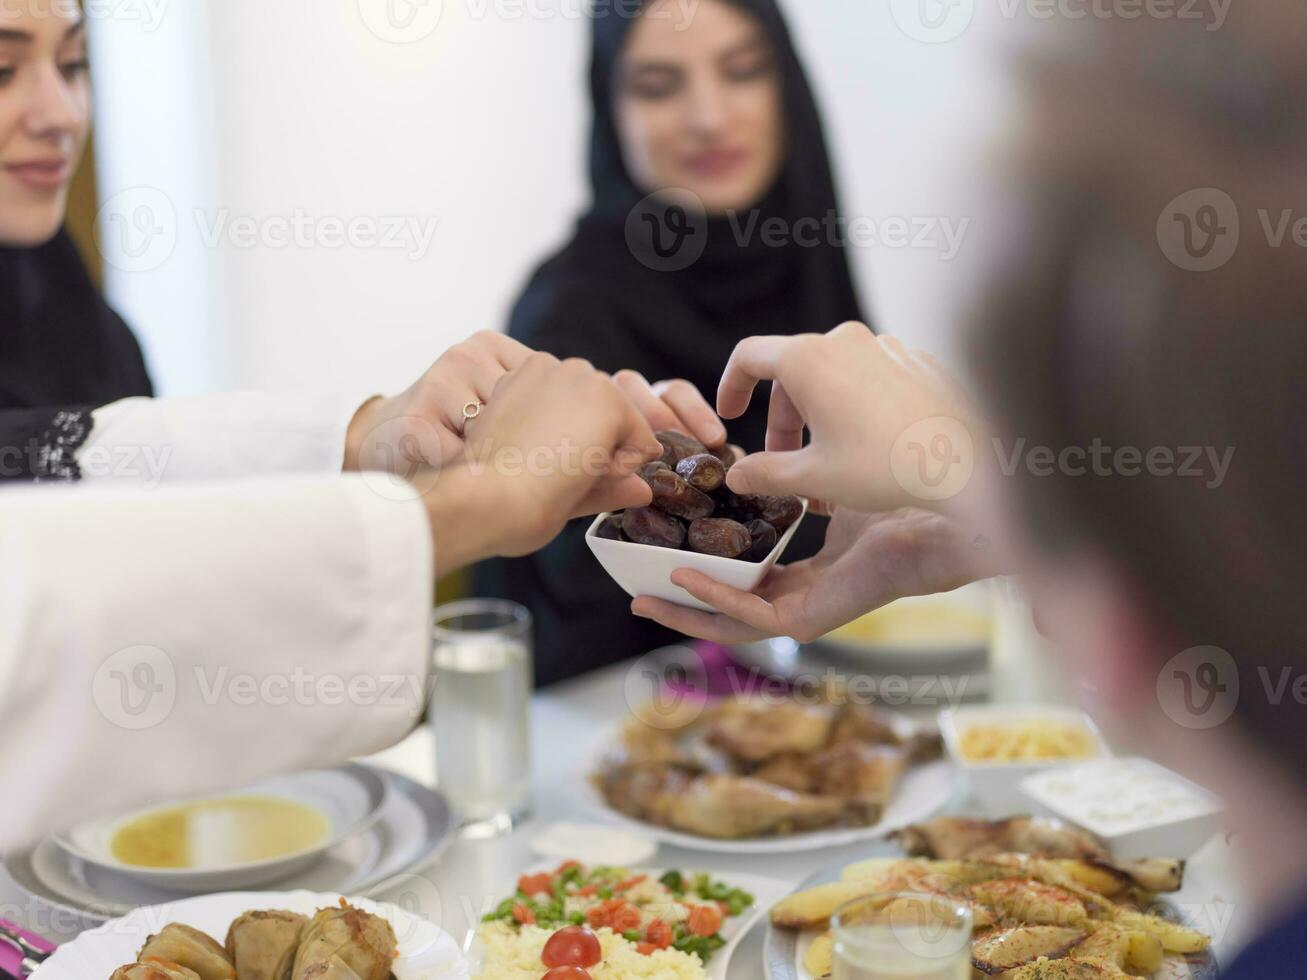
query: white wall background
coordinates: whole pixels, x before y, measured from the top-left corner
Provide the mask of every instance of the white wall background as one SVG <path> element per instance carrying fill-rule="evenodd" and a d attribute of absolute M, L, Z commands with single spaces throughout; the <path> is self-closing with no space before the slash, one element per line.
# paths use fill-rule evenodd
<path fill-rule="evenodd" d="M 141 333 L 163 392 L 176 393 L 219 387 L 390 389 L 406 384 L 450 343 L 480 327 L 500 327 L 532 264 L 561 242 L 584 202 L 588 109 L 584 84 L 588 45 L 580 0 L 429 0 L 442 10 L 438 26 L 426 35 L 426 9 L 404 0 L 105 0 L 104 14 L 93 19 L 105 222 L 110 295 Z M 946 213 L 937 182 L 942 170 L 959 165 L 967 133 L 993 125 L 998 100 L 975 82 L 976 39 L 926 45 L 900 31 L 885 1 L 789 0 L 786 5 L 824 109 L 849 214 L 878 221 L 893 216 L 928 218 Z M 954 315 L 937 284 L 952 271 L 938 251 L 877 246 L 857 250 L 857 274 L 880 325 L 948 356 L 947 330 Z M 343 243 L 329 221 L 396 219 L 437 229 L 428 251 L 409 233 L 400 249 Z M 396 44 L 384 15 L 387 4 L 416 14 L 417 43 Z M 246 240 L 252 230 L 277 236 L 298 216 L 312 245 Z M 130 253 L 130 233 L 156 235 Z"/>

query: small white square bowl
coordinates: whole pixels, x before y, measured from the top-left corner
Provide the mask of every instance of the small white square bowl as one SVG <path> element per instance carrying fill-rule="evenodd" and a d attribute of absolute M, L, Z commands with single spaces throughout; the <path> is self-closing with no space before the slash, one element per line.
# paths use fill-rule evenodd
<path fill-rule="evenodd" d="M 599 515 L 587 532 L 586 539 L 588 546 L 611 577 L 632 597 L 651 596 L 683 606 L 710 612 L 714 610 L 671 582 L 671 573 L 678 569 L 687 568 L 699 571 L 717 581 L 743 591 L 753 591 L 776 564 L 807 514 L 808 504 L 805 499 L 801 517 L 781 535 L 776 546 L 763 562 L 757 563 L 598 537 L 597 530 L 609 514 Z"/>
<path fill-rule="evenodd" d="M 1035 705 L 978 705 L 947 710 L 939 714 L 939 725 L 949 756 L 966 779 L 971 793 L 986 810 L 986 816 L 1000 817 L 1026 811 L 1030 803 L 1022 791 L 1022 782 L 1029 776 L 1079 760 L 1056 759 L 1013 762 L 979 762 L 967 759 L 961 750 L 961 740 L 966 731 L 977 725 L 1017 726 L 1034 721 L 1045 721 L 1082 726 L 1091 734 L 1098 750 L 1090 759 L 1110 758 L 1112 753 L 1097 726 L 1089 716 L 1077 709 Z"/>
<path fill-rule="evenodd" d="M 1067 765 L 1025 778 L 1021 790 L 1045 812 L 1091 832 L 1105 842 L 1117 858 L 1132 859 L 1162 856 L 1187 860 L 1223 828 L 1225 807 L 1219 797 L 1175 772 L 1149 760 L 1138 758 L 1117 758 Z"/>

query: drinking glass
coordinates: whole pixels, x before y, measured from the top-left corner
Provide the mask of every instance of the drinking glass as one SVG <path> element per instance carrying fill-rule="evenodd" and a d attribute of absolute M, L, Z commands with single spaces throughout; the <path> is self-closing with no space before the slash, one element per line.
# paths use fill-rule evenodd
<path fill-rule="evenodd" d="M 530 612 L 520 605 L 505 600 L 475 599 L 439 606 L 434 613 L 434 690 L 431 703 L 431 719 L 436 745 L 437 785 L 460 817 L 464 837 L 483 838 L 506 834 L 530 812 L 529 706 L 533 683 Z"/>
<path fill-rule="evenodd" d="M 833 980 L 968 980 L 972 975 L 970 948 L 973 915 L 967 906 L 941 896 L 903 892 L 875 894 L 856 899 L 840 907 L 832 919 L 834 942 Z"/>

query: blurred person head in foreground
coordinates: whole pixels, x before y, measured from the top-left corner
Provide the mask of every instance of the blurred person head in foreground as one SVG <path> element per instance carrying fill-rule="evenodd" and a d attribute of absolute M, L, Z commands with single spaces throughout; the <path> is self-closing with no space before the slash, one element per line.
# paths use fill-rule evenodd
<path fill-rule="evenodd" d="M 583 356 L 605 371 L 632 369 L 650 378 L 683 379 L 704 392 L 713 392 L 734 345 L 751 334 L 790 334 L 863 318 L 844 246 L 834 179 L 818 109 L 777 0 L 703 0 L 689 6 L 669 0 L 599 0 L 593 7 L 591 180 L 593 199 L 569 243 L 535 272 L 513 312 L 509 334 L 531 347 L 563 357 Z M 539 679 L 545 683 L 674 642 L 678 636 L 650 621 L 631 618 L 628 599 L 586 552 L 583 526 L 575 526 L 542 554 L 517 561 L 498 561 L 481 571 L 476 589 L 529 604 L 536 616 Z M 730 440 L 751 452 L 764 449 L 765 404 L 731 425 Z M 791 559 L 815 552 L 822 538 L 821 520 L 806 522 L 788 553 Z"/>
<path fill-rule="evenodd" d="M 1038 608 L 1059 649 L 1134 747 L 1191 774 L 1227 798 L 1258 909 L 1233 909 L 1253 933 L 1296 913 L 1296 923 L 1264 940 L 1230 975 L 1263 978 L 1301 976 L 1301 939 L 1306 933 L 1307 865 L 1307 622 L 1302 593 L 1307 577 L 1307 251 L 1302 220 L 1307 208 L 1307 10 L 1290 0 L 1236 6 L 1220 32 L 1178 19 L 1087 23 L 1020 59 L 1028 104 L 1026 135 L 997 169 L 1007 186 L 990 196 L 999 213 L 973 345 L 978 376 L 1002 445 L 1081 450 L 1077 464 L 1043 476 L 1019 465 L 1007 496 L 1007 519 L 1018 528 Z M 1083 451 L 1104 446 L 1096 471 Z"/>

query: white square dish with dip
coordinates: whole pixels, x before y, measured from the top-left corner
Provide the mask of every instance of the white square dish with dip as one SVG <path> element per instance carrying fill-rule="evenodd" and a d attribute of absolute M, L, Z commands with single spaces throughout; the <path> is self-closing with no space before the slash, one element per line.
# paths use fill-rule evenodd
<path fill-rule="evenodd" d="M 1191 856 L 1221 830 L 1225 806 L 1218 797 L 1180 775 L 1150 761 L 1138 758 L 1114 758 L 1067 766 L 1030 776 L 1021 783 L 1023 793 L 1047 811 L 1100 837 L 1118 858 L 1130 859 L 1162 854 L 1183 859 Z"/>

